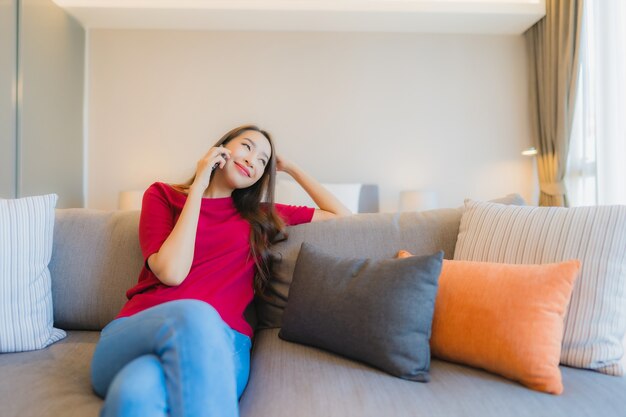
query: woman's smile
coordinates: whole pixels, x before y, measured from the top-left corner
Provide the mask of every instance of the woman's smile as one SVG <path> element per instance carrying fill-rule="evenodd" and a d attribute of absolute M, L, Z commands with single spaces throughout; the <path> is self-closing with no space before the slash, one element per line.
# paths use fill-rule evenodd
<path fill-rule="evenodd" d="M 241 173 L 247 177 L 251 177 L 251 174 L 248 168 L 237 162 L 234 162 L 234 163 L 240 172 Z"/>

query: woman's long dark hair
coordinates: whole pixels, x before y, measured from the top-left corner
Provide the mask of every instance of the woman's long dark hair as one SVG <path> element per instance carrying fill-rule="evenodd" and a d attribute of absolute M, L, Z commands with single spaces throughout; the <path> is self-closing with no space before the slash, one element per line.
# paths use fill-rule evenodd
<path fill-rule="evenodd" d="M 220 146 L 226 144 L 246 131 L 255 131 L 264 135 L 270 143 L 271 155 L 262 175 L 259 180 L 249 187 L 242 189 L 236 189 L 231 193 L 236 208 L 242 217 L 248 221 L 251 227 L 250 241 L 251 255 L 255 261 L 256 271 L 254 282 L 255 293 L 265 298 L 264 291 L 270 278 L 271 260 L 269 246 L 280 236 L 284 237 L 283 233 L 285 225 L 281 218 L 276 212 L 274 204 L 274 195 L 276 176 L 276 162 L 274 146 L 270 134 L 254 125 L 244 125 L 233 129 L 225 134 L 214 146 Z M 196 177 L 195 175 L 183 184 L 173 184 L 174 187 L 184 192 L 188 192 Z M 262 207 L 261 201 L 266 202 Z"/>

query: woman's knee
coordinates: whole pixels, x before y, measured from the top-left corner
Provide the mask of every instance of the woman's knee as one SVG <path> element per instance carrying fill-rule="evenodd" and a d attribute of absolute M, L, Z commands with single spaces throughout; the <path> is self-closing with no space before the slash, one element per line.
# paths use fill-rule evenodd
<path fill-rule="evenodd" d="M 208 337 L 222 335 L 228 336 L 228 326 L 222 319 L 216 309 L 209 304 L 198 300 L 179 300 L 172 303 L 173 311 L 171 316 L 174 321 L 173 323 L 178 333 L 197 339 L 203 336 Z"/>
<path fill-rule="evenodd" d="M 156 415 L 167 415 L 167 394 L 164 370 L 159 359 L 153 355 L 144 355 L 128 363 L 114 378 L 108 390 L 102 415 Z"/>

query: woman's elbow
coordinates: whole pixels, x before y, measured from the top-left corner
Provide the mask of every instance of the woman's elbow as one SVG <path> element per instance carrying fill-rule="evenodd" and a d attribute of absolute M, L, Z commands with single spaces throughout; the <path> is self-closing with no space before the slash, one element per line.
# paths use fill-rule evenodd
<path fill-rule="evenodd" d="M 187 275 L 176 271 L 164 271 L 160 273 L 155 273 L 155 276 L 164 284 L 168 286 L 178 286 L 183 282 Z"/>
<path fill-rule="evenodd" d="M 160 282 L 168 286 L 177 286 L 181 284 L 187 276 L 189 271 L 182 271 L 172 265 L 168 263 L 162 265 L 159 261 L 157 254 L 153 254 L 148 260 L 148 264 L 152 272 Z"/>
<path fill-rule="evenodd" d="M 341 208 L 334 213 L 336 217 L 344 217 L 349 216 L 353 214 L 350 210 L 344 207 Z"/>
<path fill-rule="evenodd" d="M 351 210 L 350 210 L 346 207 L 342 205 L 337 206 L 339 207 L 333 207 L 333 209 L 331 210 L 325 210 L 329 213 L 329 217 L 344 217 L 349 216 L 353 214 Z"/>

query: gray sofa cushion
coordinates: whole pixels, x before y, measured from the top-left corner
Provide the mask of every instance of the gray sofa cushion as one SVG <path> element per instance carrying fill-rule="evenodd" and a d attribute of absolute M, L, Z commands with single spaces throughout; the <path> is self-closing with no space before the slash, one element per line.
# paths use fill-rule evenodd
<path fill-rule="evenodd" d="M 143 264 L 143 260 L 138 241 L 138 229 L 139 211 L 103 211 L 83 209 L 57 209 L 56 214 L 52 258 L 49 266 L 51 274 L 55 326 L 65 329 L 81 329 L 100 330 L 115 317 L 126 300 L 125 292 L 136 283 Z"/>
<path fill-rule="evenodd" d="M 419 382 L 427 382 L 430 359 L 430 340 L 435 301 L 442 264 L 442 252 L 427 256 L 372 261 L 367 258 L 345 258 L 332 255 L 305 241 L 298 256 L 288 302 L 283 317 L 283 326 L 279 334 L 282 339 L 318 347 L 370 364 L 398 377 Z"/>
<path fill-rule="evenodd" d="M 390 376 L 379 370 L 319 349 L 283 341 L 278 338 L 278 328 L 257 332 L 250 381 L 241 401 L 241 416 L 304 417 L 318 416 L 331 417 L 378 417 L 383 416 L 406 417 L 503 417 L 596 417 L 623 417 L 626 412 L 626 378 L 604 375 L 591 371 L 562 367 L 564 393 L 558 397 L 534 391 L 501 377 L 468 367 L 433 359 L 430 372 L 431 380 L 428 384 L 419 384 Z"/>
<path fill-rule="evenodd" d="M 354 216 L 295 226 L 288 229 L 289 236 L 287 240 L 274 245 L 272 249 L 272 257 L 274 261 L 273 274 L 266 291 L 268 301 L 257 297 L 256 302 L 258 318 L 258 329 L 281 327 L 283 311 L 285 307 L 300 246 L 305 240 L 322 248 L 327 252 L 344 257 L 367 257 L 375 260 L 393 258 L 399 249 L 405 249 L 416 255 L 429 255 L 443 249 L 445 258 L 451 259 L 453 255 L 462 211 L 458 209 L 440 209 L 431 211 L 391 214 L 359 214 Z"/>
<path fill-rule="evenodd" d="M 0 415 L 7 417 L 63 416 L 64 417 L 98 417 L 102 402 L 92 391 L 89 376 L 91 358 L 100 332 L 90 331 L 69 331 L 68 337 L 42 350 L 30 352 L 6 354 L 0 355 Z"/>

